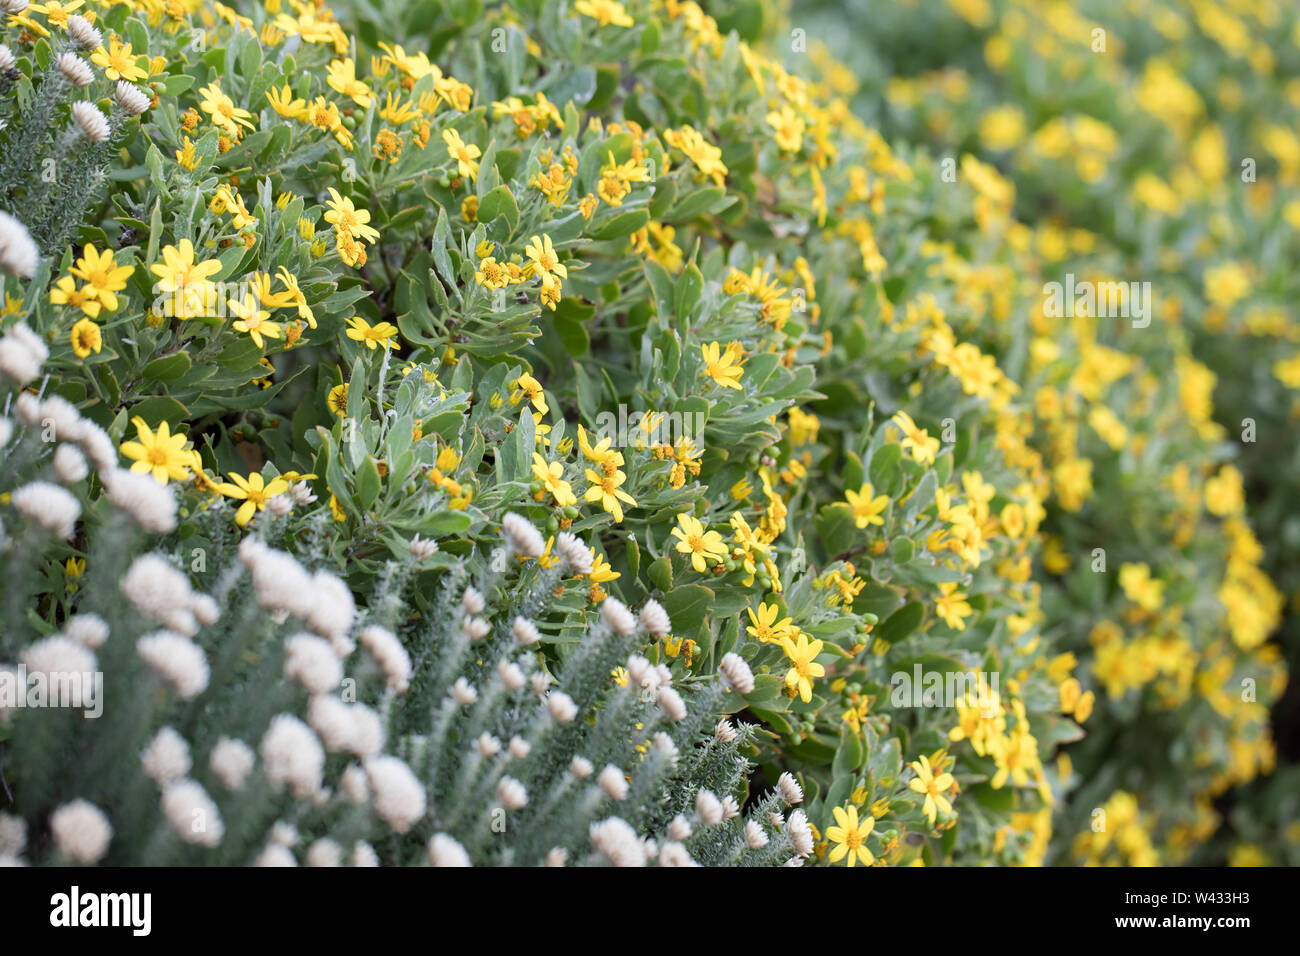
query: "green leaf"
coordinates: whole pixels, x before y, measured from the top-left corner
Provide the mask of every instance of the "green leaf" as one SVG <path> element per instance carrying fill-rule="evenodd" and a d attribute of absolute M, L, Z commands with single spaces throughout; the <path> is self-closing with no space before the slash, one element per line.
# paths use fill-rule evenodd
<path fill-rule="evenodd" d="M 715 593 L 709 588 L 696 584 L 678 586 L 665 594 L 662 603 L 670 618 L 675 634 L 693 634 L 701 625 L 715 598 Z"/>
<path fill-rule="evenodd" d="M 699 301 L 702 293 L 703 285 L 703 277 L 696 263 L 692 262 L 687 264 L 676 281 L 674 288 L 674 312 L 679 319 L 685 320 L 690 317 Z"/>
<path fill-rule="evenodd" d="M 903 606 L 875 628 L 872 632 L 873 636 L 882 640 L 889 644 L 893 644 L 909 636 L 920 624 L 924 617 L 924 606 L 918 602 L 913 601 Z"/>
<path fill-rule="evenodd" d="M 146 364 L 143 369 L 143 375 L 147 378 L 162 381 L 174 381 L 190 370 L 192 363 L 187 352 L 182 351 L 171 355 L 161 357 Z"/>
<path fill-rule="evenodd" d="M 166 421 L 173 427 L 189 418 L 190 413 L 186 406 L 172 398 L 164 396 L 155 396 L 143 400 L 132 407 L 131 411 L 132 417 L 138 416 L 144 419 L 150 426 L 155 427 L 161 422 Z"/>
<path fill-rule="evenodd" d="M 669 592 L 672 587 L 672 573 L 670 561 L 665 557 L 660 557 L 651 563 L 647 570 L 647 575 L 653 585 L 663 592 Z"/>
<path fill-rule="evenodd" d="M 381 480 L 376 463 L 372 457 L 366 456 L 356 474 L 356 492 L 358 503 L 363 510 L 369 509 L 374 503 L 378 496 L 381 484 Z"/>
<path fill-rule="evenodd" d="M 479 222 L 487 223 L 504 216 L 511 234 L 517 226 L 520 214 L 517 203 L 510 189 L 506 185 L 501 185 L 488 192 L 483 198 L 479 205 L 477 217 Z"/>

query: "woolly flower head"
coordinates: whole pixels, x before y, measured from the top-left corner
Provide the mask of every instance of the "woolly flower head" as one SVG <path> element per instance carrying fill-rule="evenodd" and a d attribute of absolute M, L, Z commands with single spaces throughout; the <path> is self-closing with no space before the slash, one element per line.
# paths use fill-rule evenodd
<path fill-rule="evenodd" d="M 364 766 L 373 796 L 372 804 L 376 812 L 395 833 L 405 833 L 424 816 L 426 805 L 425 789 L 406 763 L 393 756 L 378 756 L 367 760 Z"/>
<path fill-rule="evenodd" d="M 569 767 L 571 775 L 578 779 L 584 779 L 590 776 L 594 769 L 593 763 L 581 756 L 576 756 L 571 759 Z"/>
<path fill-rule="evenodd" d="M 683 842 L 691 836 L 692 828 L 688 820 L 679 813 L 669 824 L 665 833 L 671 841 Z"/>
<path fill-rule="evenodd" d="M 285 641 L 284 656 L 284 675 L 297 682 L 310 694 L 325 694 L 339 686 L 343 677 L 342 664 L 328 641 L 311 634 L 301 633 L 292 636 Z"/>
<path fill-rule="evenodd" d="M 173 490 L 168 486 L 161 485 L 149 474 L 132 472 L 127 469 L 113 468 L 104 474 L 102 464 L 93 451 L 88 452 L 103 474 L 104 485 L 113 504 L 127 513 L 145 531 L 157 534 L 166 534 L 176 527 L 177 504 Z"/>
<path fill-rule="evenodd" d="M 408 686 L 412 667 L 409 655 L 396 636 L 386 629 L 377 625 L 372 625 L 363 629 L 359 636 L 362 645 L 376 662 L 385 675 L 388 687 L 399 693 L 405 692 Z"/>
<path fill-rule="evenodd" d="M 338 867 L 342 865 L 343 849 L 337 842 L 327 837 L 323 837 L 313 842 L 306 852 L 305 861 L 309 867 L 322 867 L 327 868 Z"/>
<path fill-rule="evenodd" d="M 616 634 L 626 637 L 636 633 L 636 619 L 623 603 L 612 597 L 608 597 L 601 605 L 600 612 L 604 621 Z"/>
<path fill-rule="evenodd" d="M 701 822 L 708 827 L 722 822 L 724 812 L 722 803 L 710 790 L 702 789 L 697 794 L 695 804 L 696 813 Z"/>
<path fill-rule="evenodd" d="M 14 507 L 41 528 L 63 539 L 71 538 L 75 530 L 75 525 L 81 511 L 81 505 L 77 498 L 65 489 L 52 482 L 36 481 L 23 486 L 12 493 L 11 501 Z"/>
<path fill-rule="evenodd" d="M 664 714 L 673 722 L 679 722 L 685 718 L 687 713 L 686 706 L 680 695 L 672 687 L 660 687 L 657 696 L 659 705 Z"/>
<path fill-rule="evenodd" d="M 629 785 L 622 771 L 612 765 L 607 765 L 597 777 L 597 784 L 612 800 L 621 801 L 628 797 Z"/>
<path fill-rule="evenodd" d="M 194 596 L 187 577 L 159 554 L 145 554 L 135 560 L 119 583 L 120 590 L 140 614 L 186 636 L 197 633 L 198 623 L 191 610 Z"/>
<path fill-rule="evenodd" d="M 478 698 L 477 692 L 465 677 L 458 677 L 452 686 L 451 697 L 457 706 L 466 707 L 475 703 Z"/>
<path fill-rule="evenodd" d="M 523 785 L 512 777 L 507 776 L 502 778 L 496 789 L 496 798 L 506 810 L 518 810 L 527 805 L 527 793 Z"/>
<path fill-rule="evenodd" d="M 751 693 L 754 688 L 754 678 L 751 670 L 747 663 L 738 655 L 733 652 L 729 652 L 722 659 L 719 665 L 719 670 L 728 687 L 742 695 Z"/>
<path fill-rule="evenodd" d="M 640 613 L 640 620 L 645 629 L 652 637 L 667 637 L 671 632 L 671 622 L 667 613 L 660 603 L 653 599 L 649 599 L 643 607 Z"/>
<path fill-rule="evenodd" d="M 469 856 L 460 843 L 450 836 L 446 834 L 439 833 L 434 835 L 428 842 L 428 856 L 431 864 L 435 867 L 468 867 L 472 865 Z"/>
<path fill-rule="evenodd" d="M 102 36 L 99 30 L 83 17 L 76 14 L 68 15 L 66 26 L 69 35 L 78 46 L 85 50 L 93 50 L 102 45 Z"/>
<path fill-rule="evenodd" d="M 728 720 L 724 717 L 717 724 L 714 731 L 715 740 L 721 744 L 731 743 L 737 739 L 738 735 L 735 729 Z"/>
<path fill-rule="evenodd" d="M 103 812 L 86 800 L 78 799 L 57 808 L 50 816 L 50 828 L 60 853 L 71 860 L 84 865 L 94 864 L 102 858 L 112 838 L 113 828 Z"/>
<path fill-rule="evenodd" d="M 192 780 L 185 779 L 168 784 L 164 789 L 161 803 L 164 814 L 175 831 L 185 842 L 206 847 L 216 847 L 224 836 L 224 827 L 218 808 L 201 785 Z"/>
<path fill-rule="evenodd" d="M 31 644 L 22 653 L 20 659 L 30 675 L 41 674 L 46 675 L 48 680 L 56 680 L 54 675 L 93 674 L 96 669 L 96 656 L 80 644 L 64 636 L 54 635 Z"/>
<path fill-rule="evenodd" d="M 64 626 L 63 631 L 64 636 L 91 650 L 96 650 L 104 644 L 109 635 L 109 625 L 99 616 L 92 613 L 83 613 L 74 615 L 68 619 Z"/>
<path fill-rule="evenodd" d="M 137 642 L 137 652 L 150 668 L 167 682 L 182 699 L 191 699 L 204 691 L 208 685 L 210 673 L 207 660 L 201 648 L 182 635 L 166 630 L 162 630 L 140 638 Z"/>
<path fill-rule="evenodd" d="M 62 76 L 73 86 L 77 88 L 83 88 L 91 83 L 93 79 L 93 73 L 89 65 L 80 57 L 69 50 L 57 56 L 55 63 Z"/>
<path fill-rule="evenodd" d="M 477 589 L 472 586 L 467 586 L 462 594 L 461 603 L 463 608 L 468 614 L 475 615 L 481 614 L 485 607 L 485 601 L 482 594 Z"/>
<path fill-rule="evenodd" d="M 813 837 L 811 827 L 803 811 L 796 809 L 790 815 L 786 823 L 786 833 L 797 854 L 801 857 L 808 857 L 813 852 Z"/>
<path fill-rule="evenodd" d="M 134 116 L 140 115 L 149 107 L 151 99 L 142 92 L 139 88 L 124 80 L 118 80 L 114 90 L 114 99 L 116 103 L 127 115 Z"/>
<path fill-rule="evenodd" d="M 328 572 L 318 571 L 312 575 L 312 589 L 310 593 L 310 603 L 304 618 L 312 630 L 330 639 L 337 644 L 351 628 L 355 617 L 355 603 L 350 589 L 340 578 Z"/>
<path fill-rule="evenodd" d="M 27 833 L 27 824 L 25 819 L 18 816 L 0 813 L 0 854 L 16 856 L 22 853 L 26 847 Z"/>
<path fill-rule="evenodd" d="M 59 482 L 66 485 L 75 484 L 85 479 L 89 473 L 89 467 L 83 454 L 72 444 L 62 444 L 56 449 L 52 462 L 55 475 Z"/>
<path fill-rule="evenodd" d="M 573 700 L 565 693 L 557 691 L 547 696 L 547 707 L 550 714 L 555 721 L 563 724 L 572 722 L 577 717 L 577 707 Z"/>
<path fill-rule="evenodd" d="M 744 827 L 744 836 L 747 846 L 753 850 L 759 850 L 767 846 L 769 839 L 762 826 L 754 820 L 749 820 Z"/>
<path fill-rule="evenodd" d="M 782 773 L 778 779 L 777 786 L 782 798 L 787 804 L 792 806 L 801 803 L 804 798 L 803 791 L 793 775 L 787 771 Z"/>
<path fill-rule="evenodd" d="M 15 60 L 14 56 L 8 45 L 0 44 L 0 71 L 7 71 L 14 67 Z M 4 4 L 0 1 L 0 9 L 4 9 Z"/>
<path fill-rule="evenodd" d="M 77 101 L 72 104 L 71 111 L 73 123 L 78 133 L 89 142 L 96 143 L 102 143 L 108 140 L 110 133 L 110 127 L 107 119 L 97 106 L 87 101 Z"/>
<path fill-rule="evenodd" d="M 145 774 L 157 784 L 162 786 L 185 777 L 189 774 L 191 766 L 190 746 L 177 731 L 169 726 L 162 727 L 141 754 L 141 761 Z"/>
<path fill-rule="evenodd" d="M 312 797 L 320 788 L 325 755 L 319 740 L 309 727 L 293 715 L 279 714 L 273 719 L 260 744 L 260 753 L 267 778 L 275 786 L 286 786 L 296 798 Z"/>
<path fill-rule="evenodd" d="M 557 536 L 555 550 L 576 574 L 582 575 L 591 574 L 594 566 L 594 557 L 591 549 L 576 536 L 570 532 L 562 532 Z"/>
<path fill-rule="evenodd" d="M 417 535 L 411 539 L 409 545 L 410 553 L 413 560 L 420 562 L 424 561 L 432 557 L 438 550 L 438 545 L 436 541 L 431 539 L 424 539 Z"/>
<path fill-rule="evenodd" d="M 525 686 L 526 680 L 525 675 L 518 665 L 508 660 L 502 660 L 496 669 L 496 673 L 498 678 L 508 692 L 517 692 Z"/>
<path fill-rule="evenodd" d="M 533 623 L 522 617 L 516 617 L 511 629 L 517 643 L 521 647 L 527 647 L 540 641 L 541 635 Z"/>
<path fill-rule="evenodd" d="M 611 865 L 623 867 L 637 867 L 645 865 L 645 851 L 633 828 L 620 818 L 612 817 L 598 823 L 590 824 L 589 835 L 593 846 Z"/>
<path fill-rule="evenodd" d="M 546 546 L 541 534 L 531 522 L 515 512 L 509 512 L 502 518 L 502 531 L 509 545 L 516 554 L 526 559 L 540 557 L 545 551 Z"/>
<path fill-rule="evenodd" d="M 39 257 L 39 251 L 24 224 L 8 213 L 0 212 L 0 270 L 16 276 L 27 278 L 33 276 Z M 48 350 L 45 355 L 38 358 L 38 364 L 48 356 Z"/>
<path fill-rule="evenodd" d="M 665 843 L 658 853 L 657 864 L 662 867 L 694 867 L 699 865 L 690 855 L 683 843 L 670 841 Z"/>
<path fill-rule="evenodd" d="M 212 749 L 209 759 L 209 766 L 215 776 L 226 789 L 234 791 L 240 789 L 254 766 L 255 756 L 251 748 L 243 742 L 239 740 L 222 737 Z"/>

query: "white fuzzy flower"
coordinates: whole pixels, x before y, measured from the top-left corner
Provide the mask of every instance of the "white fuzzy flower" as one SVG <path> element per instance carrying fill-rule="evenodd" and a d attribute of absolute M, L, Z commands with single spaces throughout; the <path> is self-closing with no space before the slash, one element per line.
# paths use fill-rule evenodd
<path fill-rule="evenodd" d="M 480 755 L 486 758 L 491 758 L 500 753 L 501 747 L 500 740 L 494 736 L 485 732 L 479 736 L 475 742 L 475 745 Z"/>
<path fill-rule="evenodd" d="M 786 832 L 797 854 L 801 857 L 808 857 L 813 852 L 813 837 L 810 825 L 803 811 L 796 809 L 790 815 L 786 825 Z"/>
<path fill-rule="evenodd" d="M 522 617 L 516 617 L 512 625 L 512 632 L 519 647 L 527 647 L 540 641 L 541 636 L 536 627 L 528 620 Z"/>
<path fill-rule="evenodd" d="M 590 776 L 594 771 L 594 766 L 590 761 L 581 756 L 574 756 L 571 760 L 569 765 L 570 773 L 576 778 L 581 780 Z"/>
<path fill-rule="evenodd" d="M 342 866 L 343 849 L 337 842 L 327 837 L 322 837 L 311 844 L 305 855 L 306 865 L 310 867 L 323 867 L 327 868 L 338 867 Z"/>
<path fill-rule="evenodd" d="M 477 589 L 472 586 L 467 586 L 462 595 L 461 604 L 465 611 L 471 615 L 477 615 L 482 613 L 485 607 L 485 602 L 483 596 Z"/>
<path fill-rule="evenodd" d="M 181 780 L 167 784 L 164 789 L 161 802 L 163 812 L 175 831 L 185 842 L 206 847 L 216 847 L 224 836 L 224 827 L 218 808 L 201 785 L 191 780 Z"/>
<path fill-rule="evenodd" d="M 202 649 L 182 635 L 166 630 L 162 630 L 140 638 L 137 642 L 137 652 L 150 668 L 167 682 L 182 699 L 192 699 L 207 688 L 210 674 L 208 663 Z"/>
<path fill-rule="evenodd" d="M 730 796 L 726 796 L 721 801 L 723 816 L 723 820 L 729 820 L 734 818 L 739 815 L 740 809 L 738 804 L 734 797 Z"/>
<path fill-rule="evenodd" d="M 91 83 L 93 79 L 93 72 L 89 64 L 71 51 L 65 51 L 56 58 L 55 65 L 67 82 L 77 88 L 83 88 Z"/>
<path fill-rule="evenodd" d="M 13 506 L 36 524 L 48 532 L 64 539 L 70 538 L 75 530 L 75 525 L 81 511 L 81 505 L 77 498 L 59 485 L 43 481 L 36 481 L 23 486 L 12 493 L 11 502 Z"/>
<path fill-rule="evenodd" d="M 284 647 L 284 676 L 297 682 L 311 695 L 325 694 L 339 686 L 343 677 L 342 664 L 327 640 L 307 633 L 300 633 L 287 638 Z"/>
<path fill-rule="evenodd" d="M 356 722 L 349 706 L 337 697 L 323 694 L 312 697 L 307 707 L 307 721 L 319 738 L 326 751 L 332 753 L 351 751 L 357 736 Z"/>
<path fill-rule="evenodd" d="M 15 61 L 14 55 L 7 45 L 0 44 L 0 72 L 8 71 L 13 68 Z M 4 9 L 6 2 L 0 2 L 0 9 Z"/>
<path fill-rule="evenodd" d="M 469 856 L 459 842 L 447 834 L 440 833 L 434 835 L 428 842 L 428 854 L 431 865 L 435 867 L 468 867 L 472 865 Z"/>
<path fill-rule="evenodd" d="M 362 630 L 359 637 L 361 643 L 380 667 L 386 677 L 388 687 L 399 693 L 405 692 L 408 686 L 411 673 L 411 663 L 409 655 L 396 636 L 386 629 L 377 625 L 371 625 Z"/>
<path fill-rule="evenodd" d="M 531 688 L 536 696 L 540 699 L 546 696 L 552 683 L 552 679 L 550 675 L 543 671 L 535 671 L 530 677 L 530 682 Z"/>
<path fill-rule="evenodd" d="M 191 601 L 190 610 L 200 624 L 204 626 L 210 626 L 217 621 L 220 615 L 220 611 L 216 601 L 206 594 L 194 594 Z"/>
<path fill-rule="evenodd" d="M 696 814 L 702 823 L 709 826 L 719 824 L 723 819 L 723 804 L 711 791 L 703 789 L 698 792 L 695 803 Z"/>
<path fill-rule="evenodd" d="M 9 442 L 13 434 L 14 426 L 11 420 L 6 417 L 0 416 L 0 448 L 4 448 Z"/>
<path fill-rule="evenodd" d="M 209 758 L 209 766 L 214 775 L 225 788 L 232 791 L 240 789 L 254 766 L 255 756 L 251 748 L 241 740 L 221 737 L 211 751 Z"/>
<path fill-rule="evenodd" d="M 385 821 L 395 833 L 405 833 L 424 816 L 426 805 L 425 789 L 406 763 L 393 756 L 377 756 L 365 761 L 364 766 L 373 796 L 372 805 L 379 817 Z"/>
<path fill-rule="evenodd" d="M 335 575 L 318 570 L 312 577 L 312 590 L 309 597 L 310 601 L 303 617 L 313 631 L 331 639 L 344 637 L 351 629 L 355 616 L 355 604 L 351 591 L 344 582 Z"/>
<path fill-rule="evenodd" d="M 763 848 L 769 843 L 769 838 L 761 825 L 753 820 L 749 820 L 744 827 L 744 836 L 746 844 L 751 850 L 758 850 Z"/>
<path fill-rule="evenodd" d="M 546 867 L 555 868 L 565 867 L 568 859 L 568 851 L 560 847 L 556 847 L 547 852 L 544 862 Z"/>
<path fill-rule="evenodd" d="M 349 803 L 356 805 L 364 804 L 369 798 L 369 786 L 365 772 L 361 767 L 355 764 L 350 764 L 344 771 L 340 778 L 339 789 Z"/>
<path fill-rule="evenodd" d="M 683 842 L 691 836 L 692 828 L 688 820 L 679 813 L 669 824 L 665 833 L 671 841 Z"/>
<path fill-rule="evenodd" d="M 161 485 L 148 474 L 135 473 L 125 469 L 115 468 L 107 469 L 96 456 L 100 453 L 90 447 L 97 439 L 83 440 L 82 446 L 100 470 L 104 485 L 113 504 L 127 513 L 146 531 L 157 534 L 164 534 L 174 530 L 176 525 L 177 505 L 174 493 L 170 487 Z"/>
<path fill-rule="evenodd" d="M 606 624 L 618 635 L 626 637 L 636 633 L 636 619 L 623 603 L 612 597 L 608 597 L 600 606 L 601 615 Z"/>
<path fill-rule="evenodd" d="M 591 574 L 594 566 L 594 556 L 590 548 L 575 535 L 566 531 L 559 534 L 556 540 L 555 551 L 570 567 L 575 574 L 582 575 Z"/>
<path fill-rule="evenodd" d="M 360 840 L 354 847 L 352 859 L 352 867 L 365 868 L 379 868 L 380 862 L 377 853 L 369 843 Z"/>
<path fill-rule="evenodd" d="M 650 599 L 643 607 L 640 613 L 641 622 L 647 632 L 654 637 L 667 637 L 671 632 L 671 621 L 666 611 L 659 602 Z"/>
<path fill-rule="evenodd" d="M 19 655 L 30 676 L 41 674 L 46 676 L 47 684 L 57 680 L 61 681 L 60 675 L 78 675 L 93 674 L 97 667 L 95 654 L 79 643 L 67 637 L 57 634 L 32 643 Z"/>
<path fill-rule="evenodd" d="M 300 839 L 300 834 L 296 826 L 285 821 L 277 821 L 272 827 L 270 835 L 271 843 L 290 848 L 297 845 Z"/>
<path fill-rule="evenodd" d="M 457 706 L 464 707 L 472 706 L 477 700 L 478 696 L 473 686 L 464 677 L 460 677 L 452 684 L 451 696 Z"/>
<path fill-rule="evenodd" d="M 76 101 L 71 106 L 71 116 L 78 133 L 88 141 L 94 143 L 102 143 L 108 140 L 110 133 L 110 127 L 107 119 L 97 106 L 87 101 Z"/>
<path fill-rule="evenodd" d="M 411 539 L 409 546 L 410 554 L 414 561 L 420 562 L 430 559 L 438 550 L 438 545 L 436 541 L 431 539 L 424 539 L 417 535 Z"/>
<path fill-rule="evenodd" d="M 265 509 L 267 513 L 275 517 L 284 517 L 288 515 L 292 512 L 294 502 L 291 496 L 281 493 L 268 498 L 265 504 Z"/>
<path fill-rule="evenodd" d="M 292 853 L 288 848 L 275 843 L 267 845 L 253 863 L 258 867 L 297 867 L 297 862 Z"/>
<path fill-rule="evenodd" d="M 513 736 L 509 742 L 508 747 L 513 757 L 517 759 L 525 759 L 531 751 L 531 746 L 527 741 L 517 736 Z"/>
<path fill-rule="evenodd" d="M 74 484 L 81 481 L 89 475 L 89 467 L 84 456 L 75 445 L 67 444 L 61 444 L 56 450 L 52 462 L 55 475 L 58 481 L 63 484 Z"/>
<path fill-rule="evenodd" d="M 191 757 L 188 743 L 176 730 L 169 726 L 165 726 L 157 732 L 141 755 L 141 761 L 145 774 L 157 784 L 161 786 L 186 777 L 191 770 Z"/>
<path fill-rule="evenodd" d="M 489 634 L 491 629 L 489 623 L 482 618 L 476 617 L 466 617 L 462 623 L 462 629 L 471 641 L 478 641 L 485 637 Z"/>
<path fill-rule="evenodd" d="M 502 518 L 502 527 L 503 533 L 511 549 L 517 554 L 527 559 L 540 557 L 545 551 L 545 542 L 539 531 L 527 519 L 516 513 L 510 511 Z"/>
<path fill-rule="evenodd" d="M 289 487 L 289 494 L 297 505 L 305 507 L 316 502 L 317 498 L 311 489 L 308 483 L 304 481 L 293 481 Z"/>
<path fill-rule="evenodd" d="M 368 706 L 360 703 L 350 704 L 350 711 L 353 722 L 354 734 L 350 750 L 354 755 L 364 758 L 378 754 L 383 748 L 385 740 L 384 724 L 379 714 Z"/>
<path fill-rule="evenodd" d="M 40 363 L 28 349 L 11 336 L 0 337 L 0 373 L 20 388 L 25 386 L 40 374 Z M 0 258 L 0 267 L 5 263 Z M 4 249 L 0 249 L 1 256 Z M 2 242 L 4 236 L 0 236 Z"/>
<path fill-rule="evenodd" d="M 691 856 L 683 844 L 679 842 L 666 842 L 660 850 L 657 861 L 660 867 L 694 867 L 699 865 Z"/>
<path fill-rule="evenodd" d="M 280 713 L 272 721 L 260 744 L 260 752 L 265 773 L 269 781 L 275 786 L 287 786 L 294 797 L 305 798 L 314 795 L 320 788 L 325 755 L 319 740 L 310 728 L 295 716 Z"/>
<path fill-rule="evenodd" d="M 118 456 L 117 448 L 104 429 L 89 420 L 82 419 L 82 434 L 79 441 L 82 450 L 98 471 L 105 474 L 112 471 L 116 468 Z M 149 475 L 135 475 L 141 478 L 149 478 Z"/>
<path fill-rule="evenodd" d="M 724 655 L 719 665 L 719 671 L 727 686 L 738 693 L 743 694 L 750 694 L 754 688 L 754 678 L 751 670 L 747 663 L 737 654 L 732 652 Z"/>
<path fill-rule="evenodd" d="M 496 668 L 496 675 L 508 692 L 516 692 L 525 686 L 526 680 L 524 673 L 515 663 L 503 659 Z"/>
<path fill-rule="evenodd" d="M 501 806 L 508 810 L 518 810 L 527 805 L 527 793 L 523 785 L 513 778 L 506 776 L 501 779 L 496 789 L 496 797 Z"/>
<path fill-rule="evenodd" d="M 645 853 L 641 843 L 632 827 L 618 817 L 612 817 L 598 823 L 591 824 L 589 834 L 593 847 L 613 866 L 627 867 L 645 866 Z"/>
<path fill-rule="evenodd" d="M 66 27 L 69 35 L 78 46 L 85 50 L 93 50 L 102 45 L 102 36 L 99 30 L 83 17 L 76 14 L 67 16 Z"/>
<path fill-rule="evenodd" d="M 83 799 L 77 799 L 56 809 L 51 815 L 49 823 L 58 850 L 64 857 L 84 865 L 94 864 L 102 858 L 112 838 L 113 829 L 108 819 L 102 811 Z"/>
<path fill-rule="evenodd" d="M 801 803 L 804 798 L 803 791 L 794 776 L 787 771 L 780 775 L 777 782 L 777 787 L 784 802 L 792 806 Z"/>
<path fill-rule="evenodd" d="M 730 743 L 736 740 L 738 735 L 735 729 L 728 720 L 724 717 L 718 723 L 715 728 L 714 733 L 715 740 L 720 744 L 725 744 Z"/>
<path fill-rule="evenodd" d="M 552 718 L 559 723 L 564 724 L 572 722 L 577 716 L 577 707 L 573 700 L 565 693 L 557 691 L 550 694 L 547 698 L 547 708 Z"/>
<path fill-rule="evenodd" d="M 673 722 L 679 722 L 685 718 L 687 713 L 685 704 L 677 691 L 669 687 L 660 687 L 657 696 L 659 705 L 664 714 Z"/>
<path fill-rule="evenodd" d="M 661 732 L 656 732 L 652 738 L 653 749 L 656 755 L 665 760 L 670 761 L 675 761 L 679 752 L 677 746 L 668 734 Z"/>
<path fill-rule="evenodd" d="M 129 116 L 138 116 L 150 107 L 151 98 L 143 93 L 139 88 L 124 80 L 119 80 L 116 84 L 114 90 L 114 99 L 118 106 Z"/>
<path fill-rule="evenodd" d="M 629 785 L 622 771 L 612 765 L 607 765 L 598 775 L 596 781 L 601 790 L 613 800 L 621 801 L 627 797 L 629 789 Z"/>
<path fill-rule="evenodd" d="M 27 834 L 27 825 L 25 819 L 21 817 L 0 812 L 0 854 L 12 856 L 18 856 L 23 852 L 26 846 Z"/>
<path fill-rule="evenodd" d="M 30 278 L 35 271 L 40 252 L 24 224 L 8 213 L 0 212 L 0 270 L 24 278 Z M 48 354 L 48 349 L 45 356 L 28 349 L 38 367 Z M 36 375 L 35 371 L 26 380 L 16 382 L 20 387 Z M 6 341 L 11 340 L 6 335 Z"/>

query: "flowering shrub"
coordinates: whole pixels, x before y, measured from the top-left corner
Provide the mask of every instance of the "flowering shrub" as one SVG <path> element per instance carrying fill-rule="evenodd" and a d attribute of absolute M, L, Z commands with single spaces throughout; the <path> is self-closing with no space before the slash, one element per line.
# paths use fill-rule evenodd
<path fill-rule="evenodd" d="M 1089 314 L 1055 322 L 1040 290 L 1050 278 L 1010 181 L 972 154 L 952 164 L 862 123 L 842 97 L 848 77 L 749 5 L 710 16 L 693 2 L 442 4 L 70 5 L 0 0 L 8 14 L 0 50 L 0 257 L 3 285 L 0 553 L 6 584 L 0 693 L 0 767 L 15 799 L 0 821 L 0 856 L 34 862 L 784 864 L 1040 863 L 1072 853 L 1096 861 L 1178 859 L 1213 833 L 1208 800 L 1270 764 L 1266 709 L 1286 678 L 1269 636 L 1281 611 L 1209 408 L 1212 377 L 1171 323 L 1127 328 Z M 59 684 L 91 718 L 35 699 Z M 1079 269 L 1118 271 L 1118 253 Z"/>

